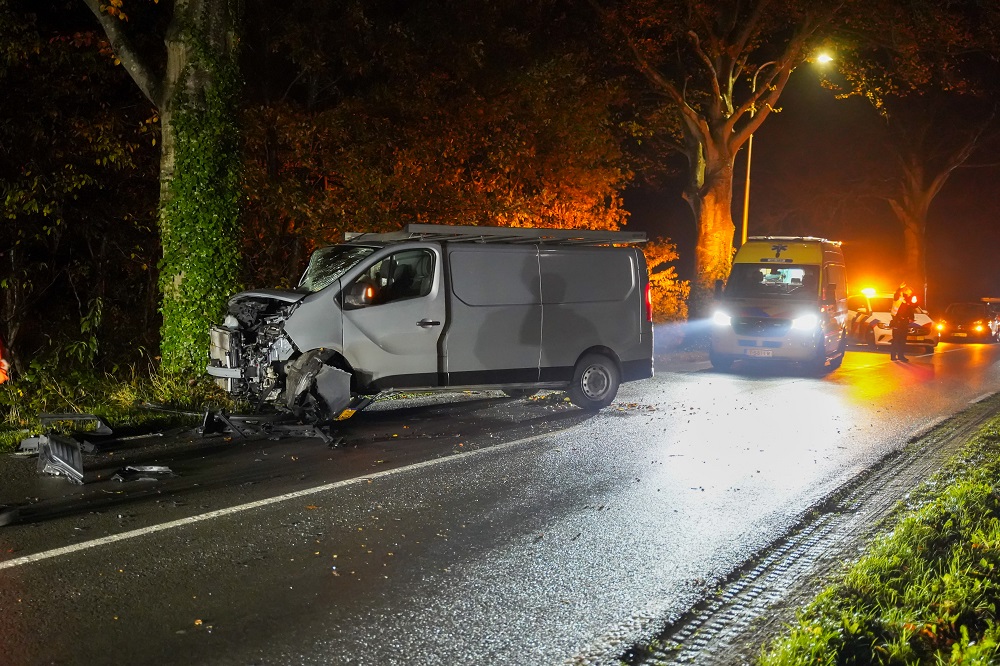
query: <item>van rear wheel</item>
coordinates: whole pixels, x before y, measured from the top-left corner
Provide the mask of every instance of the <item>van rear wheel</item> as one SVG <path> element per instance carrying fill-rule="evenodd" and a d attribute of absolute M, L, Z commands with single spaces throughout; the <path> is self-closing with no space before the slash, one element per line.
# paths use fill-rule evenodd
<path fill-rule="evenodd" d="M 620 374 L 616 364 L 609 357 L 599 354 L 587 354 L 579 360 L 574 369 L 573 379 L 568 391 L 571 402 L 582 409 L 589 410 L 598 410 L 611 404 L 616 396 L 620 383 Z"/>

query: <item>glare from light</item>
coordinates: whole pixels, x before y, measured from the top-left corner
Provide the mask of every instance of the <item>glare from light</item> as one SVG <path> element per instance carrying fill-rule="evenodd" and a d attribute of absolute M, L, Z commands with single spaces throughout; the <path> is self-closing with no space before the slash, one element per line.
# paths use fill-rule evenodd
<path fill-rule="evenodd" d="M 810 313 L 793 319 L 792 322 L 792 329 L 799 330 L 814 330 L 818 324 L 818 316 Z"/>
<path fill-rule="evenodd" d="M 824 52 L 817 55 L 815 61 L 821 64 L 825 64 L 830 62 L 834 60 L 833 56 L 829 54 Z"/>
<path fill-rule="evenodd" d="M 871 287 L 867 287 L 863 289 L 862 290 L 862 294 L 868 297 L 872 297 L 873 296 L 877 293 L 875 289 Z"/>
<path fill-rule="evenodd" d="M 712 320 L 713 324 L 717 326 L 731 326 L 731 316 L 722 311 L 717 310 L 713 313 Z"/>

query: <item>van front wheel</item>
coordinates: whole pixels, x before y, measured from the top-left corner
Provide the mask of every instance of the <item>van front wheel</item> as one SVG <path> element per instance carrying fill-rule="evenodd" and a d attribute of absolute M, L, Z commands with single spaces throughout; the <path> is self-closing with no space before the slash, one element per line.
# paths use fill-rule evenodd
<path fill-rule="evenodd" d="M 718 371 L 726 371 L 730 370 L 733 364 L 733 360 L 730 358 L 715 354 L 710 352 L 709 357 L 710 362 L 713 368 Z"/>
<path fill-rule="evenodd" d="M 589 410 L 597 410 L 610 405 L 616 396 L 620 381 L 620 375 L 616 364 L 606 356 L 598 354 L 587 354 L 577 363 L 574 370 L 573 379 L 568 391 L 571 402 L 582 409 Z"/>

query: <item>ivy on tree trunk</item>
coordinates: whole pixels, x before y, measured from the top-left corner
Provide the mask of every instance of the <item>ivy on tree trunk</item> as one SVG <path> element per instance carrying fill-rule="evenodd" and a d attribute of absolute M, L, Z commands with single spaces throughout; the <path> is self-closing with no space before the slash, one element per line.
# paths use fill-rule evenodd
<path fill-rule="evenodd" d="M 139 88 L 159 110 L 162 136 L 160 174 L 160 233 L 163 255 L 159 265 L 159 284 L 162 296 L 161 370 L 172 373 L 201 370 L 207 357 L 210 325 L 221 316 L 227 297 L 238 289 L 239 246 L 238 229 L 241 199 L 239 138 L 236 119 L 240 88 L 237 60 L 238 41 L 235 36 L 237 0 L 174 0 L 163 41 L 166 47 L 165 69 L 144 58 L 127 28 L 130 5 L 120 2 L 112 4 L 99 0 L 84 0 L 105 31 L 118 58 Z"/>
<path fill-rule="evenodd" d="M 174 174 L 166 181 L 161 200 L 160 225 L 163 256 L 159 266 L 163 321 L 161 332 L 162 368 L 169 373 L 196 370 L 203 364 L 207 353 L 209 326 L 223 313 L 227 297 L 237 291 L 239 270 L 240 150 L 236 108 L 239 83 L 236 64 L 231 57 L 215 57 L 207 50 L 196 49 L 194 59 L 183 76 L 188 81 L 169 113 Z"/>

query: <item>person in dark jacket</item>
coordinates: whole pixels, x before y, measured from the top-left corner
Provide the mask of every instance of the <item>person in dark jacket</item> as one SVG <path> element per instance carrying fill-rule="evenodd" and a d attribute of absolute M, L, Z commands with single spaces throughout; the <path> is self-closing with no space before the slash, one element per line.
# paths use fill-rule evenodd
<path fill-rule="evenodd" d="M 916 297 L 912 295 L 912 290 L 906 289 L 903 293 L 903 297 L 897 309 L 890 322 L 892 333 L 890 352 L 890 357 L 892 361 L 899 360 L 908 363 L 908 359 L 905 355 L 905 347 L 910 324 L 914 319 Z"/>

